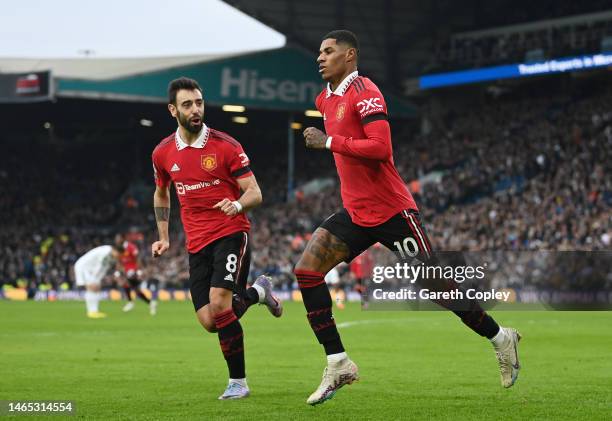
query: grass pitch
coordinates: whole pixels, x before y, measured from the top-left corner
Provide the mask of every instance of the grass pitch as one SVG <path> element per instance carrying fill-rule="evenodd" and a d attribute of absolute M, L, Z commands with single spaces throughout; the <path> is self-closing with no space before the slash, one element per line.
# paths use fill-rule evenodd
<path fill-rule="evenodd" d="M 314 408 L 304 402 L 318 384 L 325 364 L 324 355 L 308 325 L 302 303 L 286 303 L 285 314 L 277 321 L 262 307 L 252 307 L 243 319 L 248 380 L 252 396 L 241 401 L 217 401 L 227 383 L 227 370 L 215 335 L 206 333 L 197 323 L 190 302 L 162 302 L 157 317 L 150 317 L 141 302 L 132 313 L 122 314 L 120 302 L 101 302 L 101 309 L 109 314 L 108 319 L 92 320 L 85 318 L 83 302 L 0 302 L 0 400 L 73 400 L 76 405 L 75 419 L 229 419 L 385 419 L 609 419 L 612 415 L 612 312 L 492 312 L 501 324 L 516 327 L 524 337 L 519 350 L 523 369 L 516 385 L 507 391 L 500 386 L 498 369 L 491 344 L 466 329 L 454 315 L 446 312 L 389 312 L 361 311 L 355 303 L 335 313 L 345 346 L 360 369 L 361 381 L 340 390 L 332 400 Z"/>

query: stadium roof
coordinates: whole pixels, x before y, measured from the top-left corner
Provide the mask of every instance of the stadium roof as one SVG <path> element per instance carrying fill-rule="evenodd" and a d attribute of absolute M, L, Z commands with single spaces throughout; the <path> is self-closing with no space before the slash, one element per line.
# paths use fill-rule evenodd
<path fill-rule="evenodd" d="M 287 45 L 297 45 L 314 52 L 318 50 L 322 36 L 332 30 L 345 28 L 355 32 L 361 44 L 360 67 L 366 75 L 379 84 L 399 92 L 403 90 L 401 84 L 404 79 L 419 75 L 430 62 L 438 40 L 447 40 L 454 33 L 570 15 L 600 11 L 610 8 L 603 0 L 562 1 L 554 0 L 498 0 L 494 1 L 470 0 L 459 1 L 447 0 L 420 1 L 416 0 L 310 0 L 306 1 L 286 0 L 222 0 L 287 36 Z"/>
<path fill-rule="evenodd" d="M 431 52 L 432 40 L 427 36 L 440 19 L 437 6 L 428 2 L 389 0 L 382 1 L 360 0 L 311 0 L 307 1 L 263 0 L 223 0 L 227 3 L 280 32 L 286 36 L 288 45 L 296 45 L 315 53 L 319 48 L 322 36 L 332 30 L 346 28 L 356 33 L 360 42 L 360 70 L 376 83 L 386 88 L 400 92 L 402 78 L 409 74 L 415 74 L 415 64 L 424 61 Z"/>
<path fill-rule="evenodd" d="M 56 78 L 100 80 L 110 79 L 151 72 L 169 68 L 222 59 L 242 54 L 243 53 L 221 54 L 159 57 L 135 58 L 86 58 L 48 59 L 0 58 L 0 73 L 18 73 L 50 70 Z"/>

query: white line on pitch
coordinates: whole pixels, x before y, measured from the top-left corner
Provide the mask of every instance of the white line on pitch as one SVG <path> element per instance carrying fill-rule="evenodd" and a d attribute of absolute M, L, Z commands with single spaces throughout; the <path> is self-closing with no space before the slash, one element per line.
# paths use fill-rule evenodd
<path fill-rule="evenodd" d="M 376 324 L 392 322 L 407 322 L 411 319 L 404 318 L 402 319 L 379 319 L 371 320 L 373 319 L 360 320 L 344 322 L 337 324 L 337 328 L 347 328 L 353 326 L 367 324 Z"/>

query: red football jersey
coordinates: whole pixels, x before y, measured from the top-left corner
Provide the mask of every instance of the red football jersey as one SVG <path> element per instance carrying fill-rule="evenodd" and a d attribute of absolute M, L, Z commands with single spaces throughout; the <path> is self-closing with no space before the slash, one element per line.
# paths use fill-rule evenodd
<path fill-rule="evenodd" d="M 126 273 L 131 270 L 138 270 L 138 256 L 139 252 L 137 246 L 129 241 L 125 241 L 123 245 L 124 250 L 120 257 L 120 261 Z"/>
<path fill-rule="evenodd" d="M 190 147 L 182 140 L 178 131 L 160 142 L 153 152 L 152 157 L 156 184 L 162 188 L 173 182 L 181 207 L 181 217 L 186 237 L 186 246 L 189 253 L 194 253 L 219 238 L 241 231 L 248 231 L 251 225 L 244 212 L 230 218 L 218 209 L 213 209 L 214 205 L 225 198 L 235 201 L 242 195 L 237 180 L 253 174 L 249 168 L 249 160 L 242 147 L 235 139 L 225 133 L 204 126 L 198 138 Z"/>
<path fill-rule="evenodd" d="M 407 187 L 394 166 L 390 134 L 387 124 L 379 121 L 379 117 L 387 115 L 387 108 L 383 95 L 372 81 L 353 72 L 332 92 L 329 87 L 319 94 L 316 100 L 316 107 L 323 115 L 326 134 L 332 138 L 329 147 L 333 153 L 341 185 L 341 194 L 344 206 L 355 224 L 366 227 L 380 225 L 399 212 L 405 209 L 418 209 Z"/>

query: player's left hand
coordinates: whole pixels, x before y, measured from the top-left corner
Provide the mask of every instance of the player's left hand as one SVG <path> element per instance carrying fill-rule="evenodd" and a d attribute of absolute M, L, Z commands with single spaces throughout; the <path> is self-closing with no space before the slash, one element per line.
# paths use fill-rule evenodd
<path fill-rule="evenodd" d="M 305 139 L 305 144 L 307 148 L 318 149 L 325 149 L 326 142 L 328 137 L 325 133 L 318 129 L 314 127 L 309 127 L 304 130 L 303 134 Z"/>
<path fill-rule="evenodd" d="M 236 207 L 233 203 L 232 201 L 227 198 L 225 198 L 213 206 L 214 209 L 218 209 L 224 213 L 228 216 L 234 216 L 239 213 Z"/>

